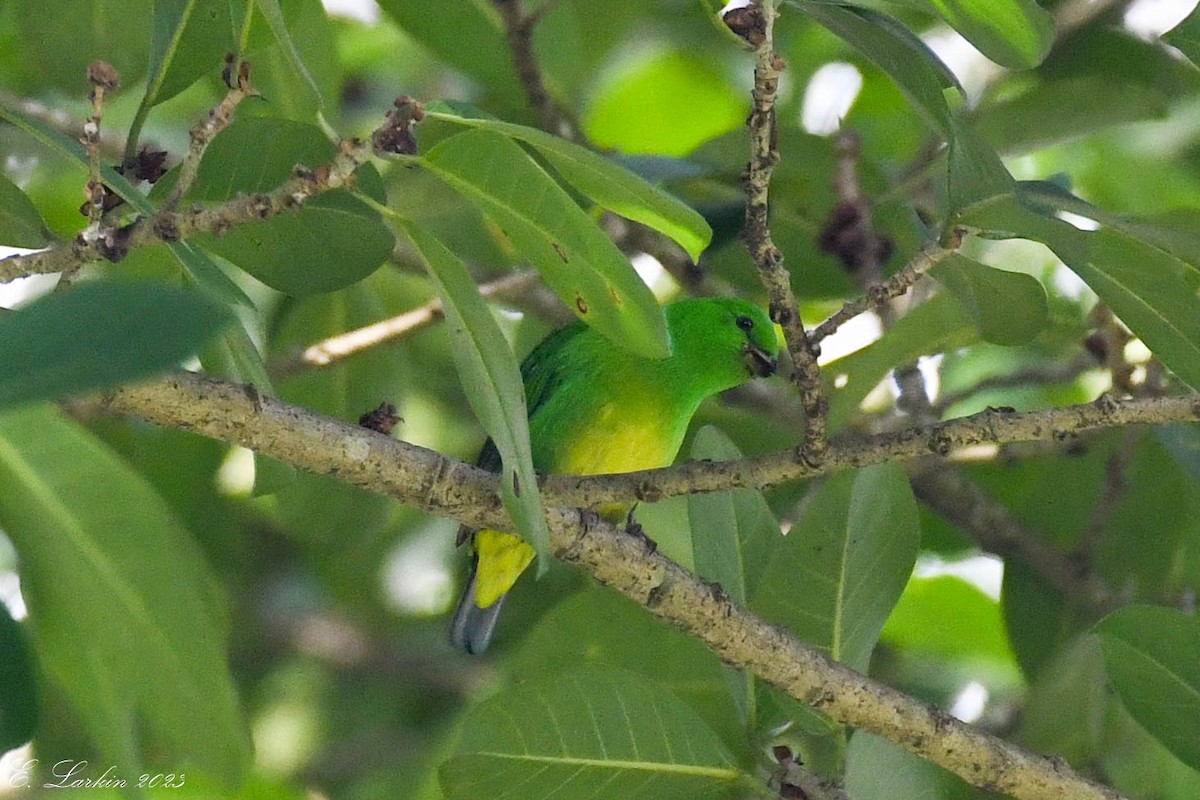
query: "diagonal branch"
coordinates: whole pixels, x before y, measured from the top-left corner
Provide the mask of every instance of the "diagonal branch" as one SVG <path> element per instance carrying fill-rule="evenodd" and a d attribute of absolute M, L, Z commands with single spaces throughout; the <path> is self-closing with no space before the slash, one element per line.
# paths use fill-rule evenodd
<path fill-rule="evenodd" d="M 842 723 L 876 733 L 982 787 L 1023 799 L 1118 800 L 1119 794 L 1076 775 L 1063 761 L 1036 756 L 840 665 L 785 630 L 748 612 L 678 565 L 612 525 L 584 518 L 577 510 L 561 507 L 564 496 L 547 492 L 547 516 L 554 553 L 644 606 L 654 615 L 699 639 L 729 664 L 752 669 L 758 676 Z M 496 477 L 428 450 L 259 395 L 254 389 L 182 372 L 157 381 L 113 391 L 100 402 L 107 408 L 240 444 L 308 470 L 339 475 L 342 479 L 474 526 L 508 524 L 496 493 Z M 1144 400 L 1124 404 L 1109 403 L 1100 419 L 1117 425 L 1126 405 L 1154 417 Z M 1193 420 L 1200 411 L 1200 398 L 1190 395 L 1164 407 Z M 477 495 L 470 488 L 476 475 L 488 477 L 489 493 Z M 1074 407 L 1082 420 L 1088 412 Z"/>

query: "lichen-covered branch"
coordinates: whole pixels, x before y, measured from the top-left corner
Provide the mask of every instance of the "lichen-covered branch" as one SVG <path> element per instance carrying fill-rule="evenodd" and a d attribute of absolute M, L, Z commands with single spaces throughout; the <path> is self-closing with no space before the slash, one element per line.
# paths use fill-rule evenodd
<path fill-rule="evenodd" d="M 667 558 L 609 524 L 589 519 L 586 525 L 569 493 L 559 493 L 547 483 L 546 501 L 552 548 L 558 557 L 581 568 L 646 607 L 652 614 L 701 640 L 727 663 L 751 669 L 760 677 L 843 724 L 870 731 L 956 773 L 976 786 L 1024 799 L 1117 800 L 1117 793 L 1076 775 L 1064 762 L 1033 755 L 835 662 L 780 627 L 758 618 Z M 474 526 L 509 524 L 497 496 L 497 477 L 431 451 L 262 396 L 250 388 L 194 374 L 183 373 L 109 393 L 100 402 L 106 408 L 240 444 L 307 470 L 336 475 L 349 482 Z M 1111 402 L 1068 408 L 1061 419 L 1038 412 L 1028 415 L 1033 426 L 975 434 L 977 439 L 1023 431 L 1031 436 L 1054 436 L 1055 421 L 1069 428 L 1169 419 L 1195 419 L 1200 411 L 1200 396 L 1147 401 Z M 873 442 L 876 458 L 905 439 L 880 438 Z M 975 419 L 973 425 L 982 431 L 984 420 Z"/>
<path fill-rule="evenodd" d="M 778 162 L 776 100 L 780 74 L 786 65 L 773 49 L 773 35 L 776 12 L 774 0 L 759 0 L 725 14 L 724 21 L 753 47 L 755 56 L 754 85 L 752 92 L 752 109 L 747 121 L 750 134 L 751 154 L 742 180 L 746 201 L 745 222 L 742 234 L 746 246 L 769 296 L 771 319 L 781 326 L 795 370 L 792 377 L 797 387 L 806 415 L 805 439 L 802 449 L 805 459 L 818 463 L 825 452 L 827 402 L 821 390 L 817 353 L 806 334 L 789 272 L 784 265 L 784 256 L 772 239 L 769 224 L 769 190 L 772 173 Z"/>

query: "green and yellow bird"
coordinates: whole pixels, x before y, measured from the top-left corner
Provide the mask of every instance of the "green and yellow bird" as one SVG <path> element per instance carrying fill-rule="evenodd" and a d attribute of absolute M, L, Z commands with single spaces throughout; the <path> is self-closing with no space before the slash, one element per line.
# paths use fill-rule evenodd
<path fill-rule="evenodd" d="M 579 320 L 551 334 L 529 354 L 521 368 L 526 394 L 533 465 L 541 473 L 580 474 L 619 473 L 670 465 L 679 450 L 690 421 L 704 399 L 719 392 L 776 372 L 778 341 L 774 326 L 762 308 L 736 297 L 681 300 L 663 307 L 672 354 L 662 359 L 647 358 L 623 349 Z M 491 638 L 505 596 L 535 555 L 531 547 L 513 534 L 483 528 L 473 535 L 474 558 L 470 577 L 454 614 L 451 631 L 452 643 L 470 653 L 483 653 Z M 484 446 L 477 463 L 481 468 L 500 471 L 500 456 L 490 439 Z M 626 513 L 625 508 L 607 508 L 600 511 L 614 522 Z M 460 532 L 460 544 L 470 532 Z"/>

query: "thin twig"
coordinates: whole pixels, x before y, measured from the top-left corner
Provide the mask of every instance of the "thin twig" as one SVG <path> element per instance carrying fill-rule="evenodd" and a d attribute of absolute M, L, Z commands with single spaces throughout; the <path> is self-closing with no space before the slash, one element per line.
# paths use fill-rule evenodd
<path fill-rule="evenodd" d="M 442 301 L 437 297 L 424 305 L 382 321 L 334 336 L 313 344 L 291 357 L 270 364 L 272 376 L 283 377 L 309 367 L 327 366 L 369 349 L 400 338 L 422 329 L 441 319 L 443 315 Z M 525 270 L 479 285 L 479 293 L 485 297 L 510 295 L 524 292 L 539 282 L 540 276 L 536 270 Z"/>
<path fill-rule="evenodd" d="M 99 259 L 118 260 L 133 249 L 157 243 L 178 241 L 203 233 L 222 233 L 237 225 L 297 210 L 311 198 L 326 191 L 349 185 L 358 166 L 370 159 L 372 151 L 370 143 L 349 140 L 342 142 L 339 152 L 331 162 L 316 169 L 298 169 L 292 178 L 270 192 L 241 196 L 210 208 L 196 207 L 181 211 L 161 210 L 152 217 L 141 217 L 114 232 L 115 245 L 109 240 L 82 243 L 78 240 L 34 253 L 0 258 L 0 282 L 30 275 L 72 271 Z"/>
<path fill-rule="evenodd" d="M 106 92 L 115 92 L 119 87 L 119 75 L 112 65 L 104 61 L 94 61 L 88 66 L 87 77 L 92 86 L 91 98 L 91 114 L 83 129 L 82 143 L 88 156 L 89 172 L 89 180 L 86 189 L 88 200 L 88 208 L 87 212 L 89 227 L 98 231 L 105 211 L 105 200 L 107 192 L 101 179 L 101 132 L 103 109 Z"/>
<path fill-rule="evenodd" d="M 1044 363 L 1036 363 L 1009 373 L 984 378 L 973 385 L 957 392 L 944 394 L 933 404 L 933 410 L 939 417 L 953 406 L 983 392 L 994 390 L 1028 386 L 1038 386 L 1050 384 L 1070 383 L 1086 372 L 1099 368 L 1095 358 L 1089 354 L 1082 352 L 1070 360 Z"/>
<path fill-rule="evenodd" d="M 819 463 L 826 449 L 826 422 L 827 402 L 822 392 L 816 350 L 806 334 L 783 254 L 772 240 L 769 225 L 769 188 L 774 167 L 778 163 L 776 101 L 780 73 L 787 65 L 773 50 L 773 33 L 776 14 L 774 0 L 761 0 L 754 8 L 761 10 L 761 19 L 755 18 L 755 27 L 746 34 L 747 41 L 754 43 L 755 63 L 751 113 L 747 121 L 751 142 L 751 156 L 743 176 L 743 187 L 746 197 L 746 217 L 742 236 L 769 296 L 771 317 L 782 328 L 794 366 L 793 380 L 797 386 L 806 415 L 805 439 L 802 450 L 806 459 Z"/>
<path fill-rule="evenodd" d="M 547 492 L 547 518 L 554 553 L 633 599 L 659 618 L 699 639 L 729 664 L 751 669 L 762 679 L 846 725 L 870 731 L 956 773 L 977 786 L 1025 800 L 1117 800 L 1121 795 L 1075 774 L 1064 761 L 1037 756 L 848 669 L 781 628 L 751 614 L 678 565 L 608 523 L 587 521 L 560 496 Z M 184 372 L 110 393 L 102 402 L 111 410 L 134 414 L 152 421 L 235 442 L 307 470 L 328 474 L 415 505 L 433 514 L 449 514 L 469 526 L 510 526 L 498 498 L 496 476 L 401 441 L 265 397 L 246 387 Z M 1128 425 L 1130 417 L 1195 419 L 1200 409 L 1200 396 L 1103 403 L 1065 409 L 1080 424 Z M 477 475 L 490 489 L 476 496 L 469 488 Z M 1041 421 L 1047 412 L 1024 415 Z"/>
<path fill-rule="evenodd" d="M 219 104 L 209 112 L 208 117 L 191 130 L 189 150 L 180 164 L 177 181 L 161 207 L 164 212 L 173 211 L 196 180 L 201 159 L 209 144 L 216 135 L 230 124 L 238 105 L 248 96 L 258 93 L 249 86 L 249 62 L 237 60 L 231 56 L 227 60 L 227 83 L 229 90 Z"/>
<path fill-rule="evenodd" d="M 954 253 L 961 244 L 961 234 L 952 236 L 948 246 L 935 242 L 930 242 L 914 255 L 904 267 L 884 282 L 871 285 L 862 296 L 849 302 L 809 333 L 810 342 L 815 345 L 833 333 L 842 325 L 865 311 L 881 307 L 893 298 L 904 294 L 923 275 Z"/>
<path fill-rule="evenodd" d="M 503 23 L 507 40 L 517 74 L 531 105 L 539 114 L 545 129 L 565 138 L 574 140 L 578 138 L 578 130 L 560 106 L 553 99 L 548 91 L 533 48 L 532 35 L 535 27 L 554 4 L 549 1 L 528 15 L 523 11 L 521 0 L 493 0 Z"/>

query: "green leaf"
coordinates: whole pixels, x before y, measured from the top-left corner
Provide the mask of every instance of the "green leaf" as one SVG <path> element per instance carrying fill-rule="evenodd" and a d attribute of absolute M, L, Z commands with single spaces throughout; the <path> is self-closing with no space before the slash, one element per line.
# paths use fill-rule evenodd
<path fill-rule="evenodd" d="M 290 34 L 279 0 L 255 0 L 258 9 L 266 20 L 294 73 L 300 77 L 311 93 L 319 115 L 324 108 L 324 101 L 319 86 L 307 68 Z"/>
<path fill-rule="evenodd" d="M 1005 154 L 1020 154 L 1051 147 L 1124 123 L 1165 117 L 1169 109 L 1168 99 L 1160 92 L 1129 80 L 1116 80 L 1108 76 L 1087 75 L 1078 77 L 1039 81 L 1023 93 L 984 104 L 972 115 L 971 130 Z M 1105 97 L 1106 102 L 1099 104 L 1094 101 L 1097 96 Z"/>
<path fill-rule="evenodd" d="M 744 605 L 754 593 L 775 549 L 783 543 L 780 527 L 761 493 L 753 490 L 688 495 L 688 510 L 692 536 L 694 566 L 696 572 L 707 580 L 718 582 L 733 601 Z M 735 444 L 713 426 L 706 426 L 696 433 L 690 457 L 696 460 L 732 461 L 743 457 Z"/>
<path fill-rule="evenodd" d="M 16 247 L 29 248 L 41 248 L 48 242 L 47 230 L 39 212 L 24 192 L 0 172 L 0 244 Z"/>
<path fill-rule="evenodd" d="M 1040 63 L 1049 51 L 1055 36 L 1055 27 L 1052 15 L 1032 0 L 890 0 L 894 4 L 938 15 L 989 58 L 1002 66 L 1015 70 L 1031 69 Z"/>
<path fill-rule="evenodd" d="M 646 357 L 664 357 L 669 351 L 665 323 L 655 297 L 614 244 L 576 204 L 516 143 L 494 132 L 475 129 L 452 136 L 437 145 L 420 161 L 494 220 L 520 253 L 534 263 L 548 284 L 575 313 L 612 340 Z"/>
<path fill-rule="evenodd" d="M 394 247 L 394 237 L 375 211 L 345 190 L 333 190 L 309 199 L 298 211 L 238 225 L 220 237 L 204 233 L 195 240 L 280 292 L 296 296 L 337 290 L 365 278 L 382 264 Z M 265 117 L 250 117 L 237 120 L 211 143 L 201 162 L 196 184 L 188 199 L 223 202 L 238 195 L 273 189 L 288 179 L 296 163 L 316 167 L 334 158 L 335 148 L 317 127 L 302 123 Z M 360 169 L 364 189 L 381 200 L 378 176 L 372 167 Z"/>
<path fill-rule="evenodd" d="M 1193 65 L 1200 66 L 1200 13 L 1193 11 L 1174 28 L 1163 35 L 1162 40 L 1180 51 L 1191 61 Z"/>
<path fill-rule="evenodd" d="M 1200 626 L 1195 618 L 1173 609 L 1153 606 L 1130 606 L 1114 612 L 1097 624 L 1096 629 L 1100 635 L 1106 669 L 1113 687 L 1133 718 L 1175 755 L 1194 769 L 1200 769 L 1200 739 L 1197 735 L 1197 721 L 1200 717 Z"/>
<path fill-rule="evenodd" d="M 927 124 L 947 137 L 951 135 L 955 124 L 942 90 L 958 86 L 957 79 L 941 61 L 913 32 L 890 17 L 871 10 L 831 4 L 795 2 L 794 6 L 844 40 L 887 74 Z"/>
<path fill-rule="evenodd" d="M 142 103 L 147 108 L 170 99 L 203 76 L 221 69 L 225 53 L 238 51 L 237 33 L 245 13 L 245 0 L 156 0 L 151 38 L 148 83 Z"/>
<path fill-rule="evenodd" d="M 744 716 L 739 718 L 727 681 L 732 670 L 724 666 L 715 655 L 695 639 L 654 619 L 639 605 L 608 588 L 592 585 L 557 602 L 539 618 L 517 648 L 505 655 L 502 666 L 507 675 L 522 681 L 566 673 L 583 665 L 601 665 L 629 670 L 644 676 L 650 685 L 666 690 L 688 704 L 737 755 L 749 757 Z M 547 578 L 523 589 L 537 596 L 538 606 L 554 600 L 546 590 L 555 576 L 553 571 Z M 519 613 L 533 603 L 521 603 L 515 595 L 505 609 L 505 614 Z M 508 620 L 517 627 L 522 620 Z M 646 658 L 647 652 L 655 653 L 655 658 Z M 522 592 L 522 583 L 513 592 Z M 647 528 L 652 537 L 656 529 Z"/>
<path fill-rule="evenodd" d="M 788 534 L 785 545 L 774 556 L 749 607 L 769 619 L 786 624 L 801 637 L 852 668 L 864 673 L 882 628 L 912 572 L 920 539 L 916 505 L 904 470 L 895 463 L 840 473 L 825 481 Z"/>
<path fill-rule="evenodd" d="M 998 603 L 972 584 L 953 576 L 940 576 L 931 578 L 915 578 L 910 581 L 883 629 L 882 638 L 903 651 L 955 661 L 970 658 L 981 658 L 1015 666 L 1015 658 L 1008 642 Z M 947 609 L 954 609 L 948 616 Z"/>
<path fill-rule="evenodd" d="M 109 388 L 167 370 L 203 347 L 229 320 L 229 313 L 194 291 L 152 282 L 94 282 L 83 283 L 68 290 L 45 296 L 0 317 L 0 406 L 56 398 L 84 391 Z"/>
<path fill-rule="evenodd" d="M 500 796 L 517 791 L 526 797 L 544 797 L 568 786 L 572 797 L 604 796 L 665 800 L 704 797 L 742 797 L 752 785 L 717 737 L 690 708 L 668 692 L 647 683 L 645 678 L 617 670 L 596 667 L 554 676 L 504 692 L 471 710 L 464 722 L 457 754 L 440 768 L 442 787 L 447 800 L 495 796 L 498 787 L 504 787 Z"/>
<path fill-rule="evenodd" d="M 717 582 L 734 602 L 744 606 L 756 590 L 773 553 L 784 543 L 779 524 L 760 491 L 744 490 L 688 495 L 687 502 L 692 541 L 694 570 L 704 579 Z M 707 426 L 697 432 L 690 457 L 697 460 L 731 461 L 743 457 L 735 444 L 716 428 Z M 749 672 L 730 668 L 726 675 L 745 722 L 752 730 L 756 725 L 756 692 L 754 676 Z"/>
<path fill-rule="evenodd" d="M 206 254 L 192 243 L 180 241 L 166 245 L 198 286 L 224 302 L 234 303 L 248 308 L 253 306 L 253 302 Z M 42 144 L 66 159 L 75 163 L 85 172 L 89 169 L 87 156 L 82 144 L 40 120 L 0 103 L 0 117 L 26 132 Z M 157 210 L 150 200 L 127 179 L 109 166 L 102 166 L 101 175 L 104 183 L 141 215 L 145 217 L 152 216 Z"/>
<path fill-rule="evenodd" d="M 686 204 L 609 159 L 571 142 L 536 129 L 497 120 L 432 111 L 427 107 L 426 116 L 490 130 L 527 143 L 535 148 L 569 184 L 602 207 L 622 216 L 646 225 L 672 238 L 696 261 L 711 239 L 712 231 L 702 216 Z"/>
<path fill-rule="evenodd" d="M 798 8 L 847 42 L 880 68 L 892 81 L 926 123 L 947 139 L 949 145 L 948 166 L 948 192 L 951 208 L 955 209 L 1012 190 L 1011 178 L 996 153 L 953 116 L 942 89 L 955 88 L 961 91 L 956 78 L 926 44 L 907 28 L 891 18 L 872 10 L 835 5 L 798 3 Z"/>
<path fill-rule="evenodd" d="M 1028 210 L 1014 197 L 1004 197 L 969 208 L 962 216 L 963 222 L 1001 238 L 1021 237 L 1043 242 L 1051 248 L 1183 382 L 1194 388 L 1200 387 L 1200 301 L 1196 294 L 1197 273 L 1194 267 L 1130 230 L 1107 225 L 1095 231 L 1083 231 L 1063 221 Z"/>
<path fill-rule="evenodd" d="M 0 602 L 0 668 L 0 752 L 4 752 L 22 745 L 33 737 L 38 717 L 38 696 L 36 676 L 25 633 L 20 624 L 10 616 L 8 608 Z"/>
<path fill-rule="evenodd" d="M 490 313 L 463 263 L 438 240 L 415 226 L 404 225 L 403 230 L 418 251 L 443 300 L 456 366 L 472 408 L 500 452 L 504 470 L 500 481 L 502 499 L 522 538 L 533 546 L 539 557 L 540 570 L 544 571 L 550 556 L 549 533 L 532 462 L 524 388 L 516 359 Z"/>
<path fill-rule="evenodd" d="M 22 590 L 29 608 L 31 641 L 44 673 L 74 705 L 100 751 L 123 771 L 138 764 L 138 733 L 130 712 L 136 710 L 182 769 L 187 763 L 232 785 L 238 782 L 249 762 L 249 736 L 225 661 L 225 613 L 202 555 L 162 500 L 143 479 L 81 427 L 54 408 L 38 406 L 0 414 L 0 522 L 20 557 Z"/>
<path fill-rule="evenodd" d="M 1030 275 L 993 268 L 959 255 L 955 254 L 934 268 L 931 275 L 954 294 L 974 321 L 983 339 L 996 344 L 1012 346 L 1028 343 L 1037 337 L 1048 319 L 1048 302 L 1042 284 Z"/>
<path fill-rule="evenodd" d="M 394 238 L 375 211 L 348 192 L 336 190 L 311 198 L 298 213 L 277 215 L 269 220 L 240 224 L 220 238 L 205 235 L 198 238 L 204 246 L 233 262 L 267 285 L 283 293 L 295 296 L 334 291 L 363 279 L 379 268 L 394 247 Z"/>
<path fill-rule="evenodd" d="M 499 14 L 490 5 L 468 0 L 443 0 L 434 14 L 425 0 L 379 0 L 378 5 L 401 28 L 419 42 L 438 58 L 471 78 L 485 91 L 503 105 L 517 108 L 524 104 L 524 92 L 517 78 Z"/>

